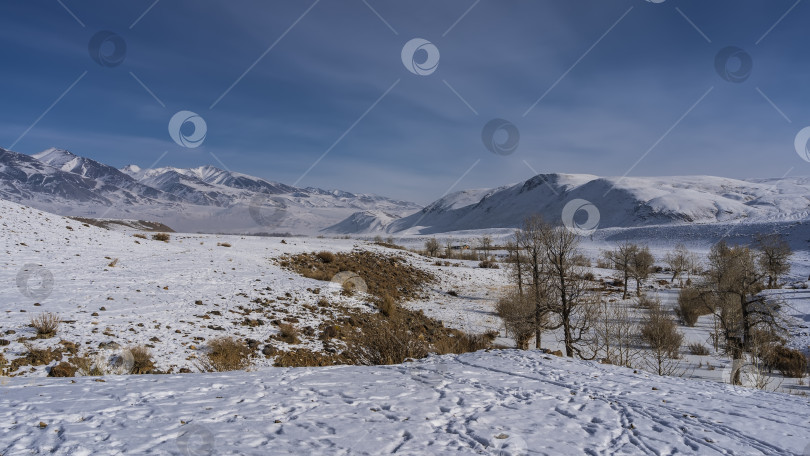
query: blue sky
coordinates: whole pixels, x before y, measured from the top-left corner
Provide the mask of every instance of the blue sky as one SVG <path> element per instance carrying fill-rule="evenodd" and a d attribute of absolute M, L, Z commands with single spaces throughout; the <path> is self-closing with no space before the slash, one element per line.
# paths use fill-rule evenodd
<path fill-rule="evenodd" d="M 227 2 L 167 0 L 121 1 L 31 0 L 0 3 L 0 102 L 0 145 L 27 154 L 58 146 L 118 167 L 129 164 L 167 166 L 189 167 L 210 164 L 290 184 L 376 193 L 426 204 L 452 189 L 501 186 L 547 172 L 589 173 L 608 176 L 706 174 L 743 178 L 810 174 L 792 146 L 797 132 L 810 124 L 810 27 L 810 3 L 791 0 L 666 0 L 658 4 L 641 0 L 459 0 L 231 1 Z M 169 119 L 181 109 L 197 113 L 207 124 L 207 135 L 199 148 L 184 148 L 173 141 L 168 132 Z M 496 117 L 514 123 L 521 135 L 516 152 L 505 156 L 490 153 L 481 140 L 482 127 Z M 438 68 L 430 75 L 411 74 L 400 59 L 403 46 L 414 37 L 430 41 L 440 52 Z M 87 45 L 99 31 L 112 31 L 127 44 L 121 64 L 106 68 L 92 59 Z M 753 68 L 742 83 L 724 80 L 714 66 L 719 50 L 734 45 L 750 56 Z M 739 61 L 732 59 L 726 67 L 734 72 Z"/>

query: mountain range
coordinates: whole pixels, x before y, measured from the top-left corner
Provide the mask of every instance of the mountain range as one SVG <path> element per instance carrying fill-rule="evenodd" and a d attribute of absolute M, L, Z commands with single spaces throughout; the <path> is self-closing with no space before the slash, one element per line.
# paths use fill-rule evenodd
<path fill-rule="evenodd" d="M 133 164 L 119 169 L 65 150 L 52 148 L 31 156 L 0 148 L 0 198 L 63 215 L 97 218 L 141 219 L 164 223 L 178 231 L 195 232 L 250 233 L 281 233 L 312 234 L 359 211 L 380 210 L 401 216 L 419 209 L 420 205 L 369 194 L 358 194 L 337 190 L 325 190 L 317 188 L 299 188 L 209 166 L 187 169 L 168 167 L 144 170 Z"/>
<path fill-rule="evenodd" d="M 358 213 L 327 229 L 341 233 L 370 233 L 382 231 L 401 234 L 433 234 L 460 231 L 519 227 L 528 214 L 538 213 L 551 223 L 560 223 L 566 206 L 573 202 L 575 208 L 587 204 L 596 208 L 595 222 L 598 228 L 632 228 L 662 226 L 750 224 L 804 222 L 810 215 L 810 177 L 742 180 L 711 176 L 641 177 L 611 178 L 580 174 L 541 174 L 516 184 L 490 189 L 465 190 L 449 194 L 410 215 L 398 218 L 375 210 Z M 574 211 L 573 227 L 587 222 L 587 211 Z"/>
<path fill-rule="evenodd" d="M 709 176 L 641 177 L 612 178 L 581 174 L 540 174 L 520 183 L 489 189 L 463 190 L 446 195 L 425 207 L 381 196 L 310 187 L 300 188 L 210 166 L 186 169 L 170 167 L 143 169 L 133 164 L 120 169 L 53 147 L 34 156 L 0 149 L 0 198 L 63 215 L 99 218 L 140 219 L 164 223 L 178 231 L 235 233 L 362 234 L 394 233 L 400 235 L 434 234 L 461 231 L 517 228 L 528 214 L 538 213 L 551 222 L 560 222 L 567 206 L 576 205 L 567 222 L 580 226 L 589 215 L 587 211 L 575 210 L 586 203 L 594 210 L 597 228 L 631 228 L 709 225 L 780 223 L 804 224 L 810 216 L 810 177 L 795 177 L 772 179 L 737 179 Z"/>

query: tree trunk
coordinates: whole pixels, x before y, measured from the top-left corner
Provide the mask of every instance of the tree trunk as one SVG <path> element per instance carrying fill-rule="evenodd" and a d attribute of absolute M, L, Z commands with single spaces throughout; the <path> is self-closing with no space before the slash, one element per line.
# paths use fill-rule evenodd
<path fill-rule="evenodd" d="M 627 299 L 628 284 L 627 283 L 629 279 L 629 277 L 627 273 L 624 274 L 623 294 L 623 298 L 621 299 Z"/>
<path fill-rule="evenodd" d="M 540 287 L 539 283 L 540 279 L 539 266 L 537 260 L 537 255 L 535 255 L 533 262 L 533 277 L 534 283 L 535 305 L 535 349 L 541 349 L 542 317 L 542 312 L 540 291 Z"/>

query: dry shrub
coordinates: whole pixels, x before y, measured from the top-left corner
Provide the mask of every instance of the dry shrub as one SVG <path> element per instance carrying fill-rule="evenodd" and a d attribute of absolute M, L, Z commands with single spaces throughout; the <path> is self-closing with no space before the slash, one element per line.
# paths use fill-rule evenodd
<path fill-rule="evenodd" d="M 397 305 L 395 301 L 389 295 L 384 296 L 379 305 L 379 308 L 382 314 L 387 317 L 393 317 L 396 313 L 397 309 Z"/>
<path fill-rule="evenodd" d="M 300 348 L 294 350 L 281 352 L 276 355 L 274 366 L 279 367 L 314 367 L 329 366 L 346 362 L 342 357 L 313 351 L 309 349 Z"/>
<path fill-rule="evenodd" d="M 499 269 L 500 268 L 497 262 L 494 258 L 490 258 L 484 260 L 479 263 L 479 268 L 495 269 Z"/>
<path fill-rule="evenodd" d="M 154 370 L 154 364 L 150 350 L 144 346 L 136 346 L 128 348 L 129 353 L 131 353 L 133 360 L 133 364 L 130 373 L 135 374 L 148 374 Z"/>
<path fill-rule="evenodd" d="M 217 243 L 217 246 L 227 247 L 231 247 L 232 245 L 230 243 L 226 242 L 221 242 L 223 243 Z"/>
<path fill-rule="evenodd" d="M 331 252 L 327 251 L 321 251 L 316 254 L 316 255 L 323 263 L 328 264 L 334 262 L 335 258 L 335 254 Z"/>
<path fill-rule="evenodd" d="M 167 233 L 157 233 L 152 235 L 152 239 L 158 241 L 169 242 L 171 236 Z"/>
<path fill-rule="evenodd" d="M 585 268 L 590 268 L 591 266 L 591 262 L 588 258 L 581 254 L 577 254 L 579 255 L 574 255 L 571 259 L 572 263 L 578 266 Z"/>
<path fill-rule="evenodd" d="M 496 312 L 503 321 L 507 332 L 516 342 L 516 347 L 520 349 L 528 349 L 529 340 L 535 335 L 535 329 L 534 318 L 535 308 L 534 303 L 526 296 L 515 292 L 511 292 L 500 298 L 496 306 Z"/>
<path fill-rule="evenodd" d="M 133 234 L 134 237 L 142 239 L 147 239 L 147 236 L 143 234 L 139 233 L 137 233 Z"/>
<path fill-rule="evenodd" d="M 250 363 L 250 350 L 244 342 L 230 337 L 222 337 L 213 339 L 208 342 L 208 352 L 199 359 L 197 365 L 200 371 L 205 372 L 220 372 L 246 369 Z"/>
<path fill-rule="evenodd" d="M 111 261 L 108 265 L 108 267 L 116 267 L 117 264 L 119 260 L 119 258 L 115 258 L 115 259 Z"/>
<path fill-rule="evenodd" d="M 74 377 L 77 369 L 70 364 L 66 362 L 62 362 L 50 368 L 48 375 L 50 377 Z"/>
<path fill-rule="evenodd" d="M 806 372 L 808 367 L 808 360 L 801 351 L 782 346 L 777 346 L 770 350 L 766 354 L 765 364 L 768 368 L 778 370 L 783 376 L 791 378 L 802 378 Z"/>
<path fill-rule="evenodd" d="M 51 313 L 44 313 L 31 319 L 30 326 L 36 329 L 37 334 L 37 338 L 41 339 L 53 337 L 55 335 L 61 320 L 57 314 Z"/>
<path fill-rule="evenodd" d="M 708 315 L 713 312 L 705 297 L 705 290 L 689 287 L 687 287 L 680 290 L 678 298 L 678 305 L 675 309 L 676 314 L 684 325 L 692 327 L 695 325 L 699 317 L 703 315 Z"/>
<path fill-rule="evenodd" d="M 298 337 L 299 333 L 296 327 L 291 324 L 283 323 L 278 326 L 279 332 L 277 336 L 278 339 L 289 344 L 298 344 L 299 340 Z"/>
<path fill-rule="evenodd" d="M 409 359 L 425 358 L 428 354 L 428 344 L 425 339 L 408 328 L 388 320 L 378 319 L 370 322 L 363 329 L 362 337 L 351 345 L 344 354 L 352 364 L 363 365 L 381 365 L 400 364 Z"/>
<path fill-rule="evenodd" d="M 478 334 L 474 335 L 463 333 L 458 334 L 453 334 L 438 340 L 430 345 L 430 351 L 440 355 L 449 354 L 461 354 L 486 349 L 490 347 L 495 338 L 496 333 Z"/>
<path fill-rule="evenodd" d="M 98 356 L 94 359 L 87 356 L 77 356 L 69 358 L 70 363 L 75 369 L 75 374 L 82 376 L 99 376 L 104 375 L 107 373 L 103 368 L 102 362 L 106 363 L 106 359 L 100 356 Z"/>
<path fill-rule="evenodd" d="M 368 288 L 368 293 L 381 301 L 387 294 L 397 302 L 419 297 L 422 286 L 436 280 L 434 275 L 408 264 L 407 260 L 404 256 L 365 251 L 354 251 L 347 253 L 330 254 L 334 256 L 333 260 L 327 264 L 319 257 L 321 253 L 301 254 L 284 257 L 280 264 L 306 277 L 318 280 L 330 281 L 338 272 L 347 271 L 352 271 L 362 278 Z"/>
<path fill-rule="evenodd" d="M 28 343 L 23 343 L 26 350 L 25 355 L 11 361 L 9 369 L 10 372 L 14 372 L 19 368 L 26 365 L 35 366 L 49 365 L 53 361 L 60 360 L 62 357 L 62 351 L 54 348 L 47 348 L 43 349 L 37 348 Z"/>
<path fill-rule="evenodd" d="M 695 342 L 697 343 L 692 343 L 688 344 L 688 349 L 692 355 L 702 356 L 706 356 L 710 354 L 709 349 L 705 345 Z"/>

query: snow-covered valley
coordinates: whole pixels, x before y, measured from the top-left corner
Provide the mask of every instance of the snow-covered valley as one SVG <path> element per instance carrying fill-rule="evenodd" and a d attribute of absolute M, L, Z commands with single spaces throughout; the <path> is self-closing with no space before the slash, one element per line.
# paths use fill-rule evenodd
<path fill-rule="evenodd" d="M 435 274 L 438 280 L 424 289 L 421 298 L 403 304 L 469 333 L 498 332 L 496 344 L 513 347 L 493 306 L 506 285 L 505 269 L 480 269 L 476 261 L 455 260 L 449 265 L 406 251 L 389 249 L 361 239 L 257 237 L 172 233 L 168 243 L 135 236 L 135 230 L 108 230 L 0 200 L 3 251 L 0 338 L 9 342 L 0 349 L 8 362 L 24 355 L 27 345 L 60 349 L 61 341 L 76 343 L 80 352 L 97 352 L 112 358 L 131 345 L 149 346 L 161 375 L 108 375 L 100 377 L 44 378 L 57 361 L 37 366 L 23 365 L 0 385 L 0 454 L 10 454 L 322 454 L 805 454 L 810 443 L 810 403 L 807 386 L 783 378 L 772 383 L 773 392 L 727 385 L 729 360 L 718 353 L 695 357 L 682 350 L 685 378 L 661 377 L 640 370 L 567 359 L 535 351 L 492 350 L 460 355 L 443 355 L 393 366 L 273 367 L 273 356 L 262 351 L 267 344 L 282 352 L 294 347 L 276 338 L 280 330 L 270 320 L 295 321 L 295 326 L 315 328 L 329 316 L 312 310 L 321 298 L 364 311 L 373 311 L 361 295 L 345 296 L 339 286 L 303 277 L 279 265 L 281 256 L 320 251 L 347 252 L 357 249 L 400 255 L 410 264 Z M 224 335 L 260 342 L 248 371 L 196 374 L 195 363 L 207 340 Z M 810 342 L 810 301 L 805 290 L 784 289 L 795 324 L 793 346 L 805 350 Z M 45 312 L 57 313 L 63 321 L 55 337 L 37 340 L 30 319 Z M 709 320 L 700 320 L 694 328 L 683 328 L 686 342 L 707 340 Z M 807 277 L 807 252 L 797 252 L 789 282 Z M 613 242 L 605 238 L 586 241 L 582 250 L 593 259 Z M 651 279 L 652 291 L 671 307 L 678 290 L 657 283 Z M 296 348 L 324 349 L 321 339 L 304 331 Z M 543 344 L 552 350 L 560 348 L 558 336 L 549 333 Z M 671 245 L 650 243 L 655 256 L 661 258 Z M 400 241 L 417 249 L 425 239 L 414 236 Z M 611 271 L 592 268 L 598 278 L 610 278 Z M 704 256 L 709 246 L 691 245 L 692 250 Z M 262 319 L 265 325 L 245 324 L 246 319 Z"/>

